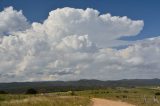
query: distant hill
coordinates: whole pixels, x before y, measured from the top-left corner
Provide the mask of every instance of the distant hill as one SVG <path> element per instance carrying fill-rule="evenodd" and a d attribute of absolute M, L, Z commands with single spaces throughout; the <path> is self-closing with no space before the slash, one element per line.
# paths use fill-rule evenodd
<path fill-rule="evenodd" d="M 4 83 L 0 83 L 0 90 L 2 90 L 6 91 L 10 93 L 24 93 L 27 89 L 32 88 L 39 90 L 41 92 L 54 92 L 61 91 L 78 90 L 96 89 L 101 89 L 109 87 L 128 87 L 145 86 L 160 86 L 160 79 L 128 79 L 112 81 L 106 81 L 94 80 L 90 80 L 82 79 L 84 80 L 72 81 L 53 81 L 35 82 L 20 82 Z"/>

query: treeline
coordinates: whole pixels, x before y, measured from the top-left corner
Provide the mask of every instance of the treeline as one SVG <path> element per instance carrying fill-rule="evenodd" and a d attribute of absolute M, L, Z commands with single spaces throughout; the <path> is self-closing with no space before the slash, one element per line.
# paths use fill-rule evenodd
<path fill-rule="evenodd" d="M 90 86 L 48 86 L 44 87 L 40 86 L 33 86 L 35 87 L 31 86 L 29 87 L 24 87 L 12 88 L 8 88 L 1 90 L 3 92 L 15 94 L 13 93 L 21 93 L 25 94 L 28 89 L 32 89 L 31 88 L 36 90 L 38 94 L 39 93 L 45 93 L 56 92 L 60 92 L 75 91 L 79 91 L 88 90 L 103 89 L 107 88 L 108 87 L 93 86 L 88 87 Z"/>
<path fill-rule="evenodd" d="M 45 93 L 52 92 L 60 92 L 73 91 L 77 91 L 95 89 L 104 89 L 110 87 L 127 87 L 144 86 L 159 86 L 160 84 L 160 79 L 129 79 L 131 80 L 124 79 L 126 80 L 109 81 L 92 80 L 88 80 L 70 81 L 57 81 L 39 82 L 23 82 L 5 83 L 0 83 L 0 91 L 4 91 L 10 93 L 25 93 L 27 89 L 33 88 L 37 90 L 39 92 L 47 92 Z"/>

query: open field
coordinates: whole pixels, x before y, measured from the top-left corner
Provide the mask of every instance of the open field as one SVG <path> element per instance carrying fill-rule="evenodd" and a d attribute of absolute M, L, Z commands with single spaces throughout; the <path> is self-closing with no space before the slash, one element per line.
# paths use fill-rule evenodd
<path fill-rule="evenodd" d="M 1 100 L 0 102 L 0 106 L 89 106 L 90 102 L 90 99 L 85 97 L 79 97 L 73 96 L 67 97 L 69 96 L 65 97 L 66 96 L 59 97 L 54 95 L 50 96 L 52 95 L 33 95 L 35 96 L 31 95 L 30 96 L 28 95 L 0 95 Z"/>
<path fill-rule="evenodd" d="M 133 104 L 135 104 L 137 106 L 160 106 L 160 104 L 157 103 L 153 101 L 153 99 L 155 95 L 155 94 L 160 92 L 160 90 L 158 90 L 147 88 L 106 88 L 108 89 L 92 90 L 80 91 L 76 91 L 75 90 L 74 95 L 78 96 L 82 96 L 92 98 L 103 98 L 113 100 L 127 102 Z M 69 95 L 68 93 L 64 93 L 60 92 L 61 93 L 55 93 L 58 95 Z M 157 98 L 160 102 L 160 96 L 158 95 L 156 95 Z M 146 103 L 145 101 L 146 98 Z"/>
<path fill-rule="evenodd" d="M 0 95 L 0 106 L 90 106 L 92 102 L 91 103 L 92 98 L 102 98 L 110 100 L 120 101 L 123 102 L 127 102 L 131 104 L 133 104 L 137 106 L 160 106 L 160 104 L 154 102 L 153 98 L 155 95 L 156 94 L 157 99 L 160 100 L 160 98 L 159 94 L 160 90 L 147 88 L 128 88 L 119 87 L 115 88 L 110 88 L 95 90 L 76 91 L 61 92 L 42 94 L 30 95 L 18 94 L 20 95 L 12 94 L 6 94 Z"/>

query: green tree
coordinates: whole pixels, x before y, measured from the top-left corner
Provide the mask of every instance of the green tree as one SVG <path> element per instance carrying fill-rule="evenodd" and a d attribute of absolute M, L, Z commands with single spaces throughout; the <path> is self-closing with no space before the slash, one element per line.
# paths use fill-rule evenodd
<path fill-rule="evenodd" d="M 26 93 L 27 94 L 37 94 L 38 93 L 37 90 L 36 90 L 32 88 L 31 88 L 27 90 Z"/>

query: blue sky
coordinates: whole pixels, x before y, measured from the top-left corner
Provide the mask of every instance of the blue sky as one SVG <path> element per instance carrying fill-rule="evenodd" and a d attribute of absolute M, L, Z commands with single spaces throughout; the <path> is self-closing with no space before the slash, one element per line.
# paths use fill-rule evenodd
<path fill-rule="evenodd" d="M 101 12 L 101 14 L 106 13 L 110 13 L 114 16 L 127 16 L 132 19 L 139 19 L 144 20 L 144 28 L 140 34 L 139 32 L 139 35 L 131 37 L 125 37 L 122 39 L 129 40 L 136 40 L 158 36 L 160 35 L 160 29 L 159 31 L 160 25 L 160 16 L 159 12 L 160 8 L 160 0 L 0 0 L 0 10 L 3 10 L 4 7 L 12 6 L 17 10 L 23 10 L 23 13 L 27 18 L 30 22 L 35 22 L 33 21 L 40 22 L 41 22 L 48 17 L 48 13 L 52 10 L 56 9 L 57 8 L 69 7 L 80 8 L 84 9 L 87 8 L 93 8 Z"/>

